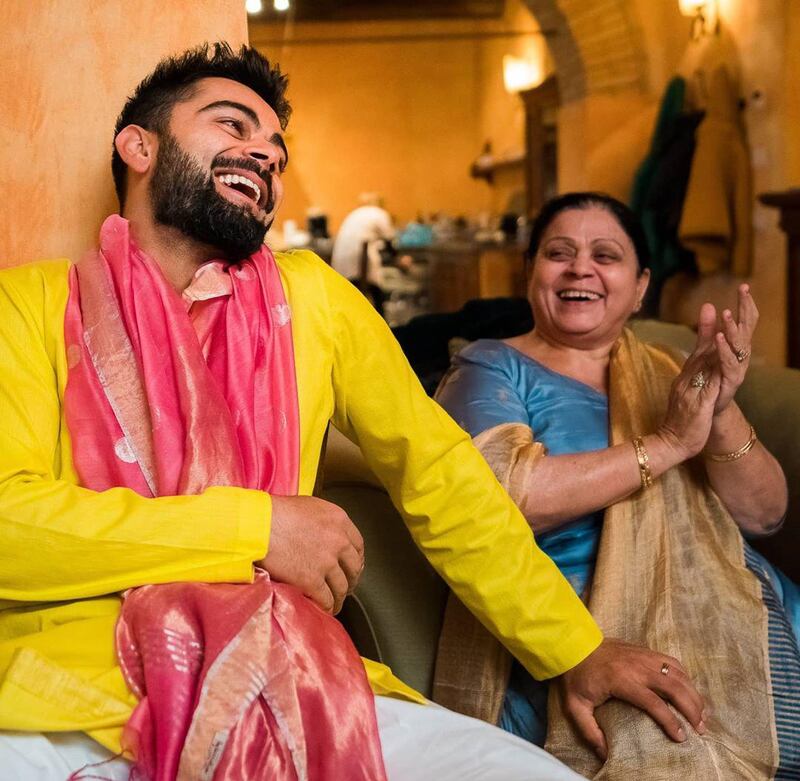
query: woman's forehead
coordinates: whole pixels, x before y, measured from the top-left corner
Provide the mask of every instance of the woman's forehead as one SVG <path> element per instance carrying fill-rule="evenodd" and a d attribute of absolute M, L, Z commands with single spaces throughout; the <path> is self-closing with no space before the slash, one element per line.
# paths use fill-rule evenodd
<path fill-rule="evenodd" d="M 573 208 L 564 210 L 555 216 L 546 229 L 543 237 L 544 241 L 559 236 L 591 241 L 603 238 L 613 239 L 627 247 L 633 247 L 632 242 L 615 216 L 608 210 L 600 206 L 589 206 L 585 208 Z"/>

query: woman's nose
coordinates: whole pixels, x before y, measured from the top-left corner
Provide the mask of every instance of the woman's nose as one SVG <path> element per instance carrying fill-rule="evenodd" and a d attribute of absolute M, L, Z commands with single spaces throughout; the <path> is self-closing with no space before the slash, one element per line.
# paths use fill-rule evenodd
<path fill-rule="evenodd" d="M 586 252 L 578 252 L 574 257 L 570 265 L 569 271 L 574 274 L 581 277 L 592 275 L 594 270 L 591 259 L 590 253 Z"/>

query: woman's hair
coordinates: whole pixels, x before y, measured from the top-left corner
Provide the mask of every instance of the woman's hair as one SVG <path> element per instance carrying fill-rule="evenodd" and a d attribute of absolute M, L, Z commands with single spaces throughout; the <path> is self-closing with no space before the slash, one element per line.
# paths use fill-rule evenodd
<path fill-rule="evenodd" d="M 638 217 L 622 202 L 606 194 L 598 192 L 572 192 L 551 199 L 545 203 L 532 225 L 530 241 L 526 256 L 527 262 L 532 262 L 536 255 L 544 233 L 555 218 L 561 213 L 568 210 L 598 207 L 604 209 L 614 216 L 621 227 L 633 244 L 637 258 L 640 271 L 650 266 L 650 253 L 646 236 Z"/>

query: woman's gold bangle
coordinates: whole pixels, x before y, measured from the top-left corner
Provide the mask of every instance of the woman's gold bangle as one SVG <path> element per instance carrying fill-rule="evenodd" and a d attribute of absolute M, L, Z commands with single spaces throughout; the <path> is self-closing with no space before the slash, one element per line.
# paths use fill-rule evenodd
<path fill-rule="evenodd" d="M 649 463 L 649 458 L 641 437 L 634 437 L 632 442 L 636 455 L 641 483 L 641 489 L 649 488 L 653 484 L 653 479 Z"/>
<path fill-rule="evenodd" d="M 751 424 L 750 429 L 749 439 L 743 446 L 736 450 L 726 453 L 720 454 L 706 453 L 707 458 L 716 462 L 730 462 L 738 460 L 749 452 L 753 448 L 757 441 L 757 436 Z"/>

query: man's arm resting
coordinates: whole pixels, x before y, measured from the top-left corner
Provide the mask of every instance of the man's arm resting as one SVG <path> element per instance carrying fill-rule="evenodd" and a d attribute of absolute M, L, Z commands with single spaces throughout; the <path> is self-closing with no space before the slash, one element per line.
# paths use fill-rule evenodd
<path fill-rule="evenodd" d="M 467 436 L 424 392 L 385 324 L 356 291 L 331 272 L 326 274 L 332 311 L 335 355 L 333 376 L 336 405 L 333 423 L 360 446 L 370 467 L 381 478 L 417 544 L 457 595 L 537 678 L 551 678 L 578 664 L 599 645 L 603 636 L 583 604 L 550 559 L 539 550 L 527 524 Z"/>
<path fill-rule="evenodd" d="M 252 579 L 252 563 L 265 555 L 269 534 L 270 498 L 266 493 L 237 488 L 214 487 L 197 496 L 146 498 L 121 487 L 98 493 L 62 481 L 26 474 L 0 479 L 0 598 L 23 601 L 51 601 L 81 598 L 116 592 L 138 585 L 177 581 L 246 582 Z"/>
<path fill-rule="evenodd" d="M 334 424 L 359 444 L 370 466 L 383 481 L 420 548 L 462 601 L 536 678 L 545 679 L 564 674 L 567 710 L 586 739 L 601 751 L 593 709 L 610 697 L 619 697 L 647 711 L 673 739 L 680 740 L 679 722 L 661 698 L 665 697 L 700 730 L 702 701 L 676 660 L 670 660 L 678 674 L 670 677 L 660 673 L 667 656 L 603 638 L 598 626 L 553 562 L 538 549 L 528 525 L 467 437 L 441 409 L 426 396 L 385 325 L 355 292 L 331 279 L 331 300 L 339 299 L 334 379 L 337 404 Z"/>

